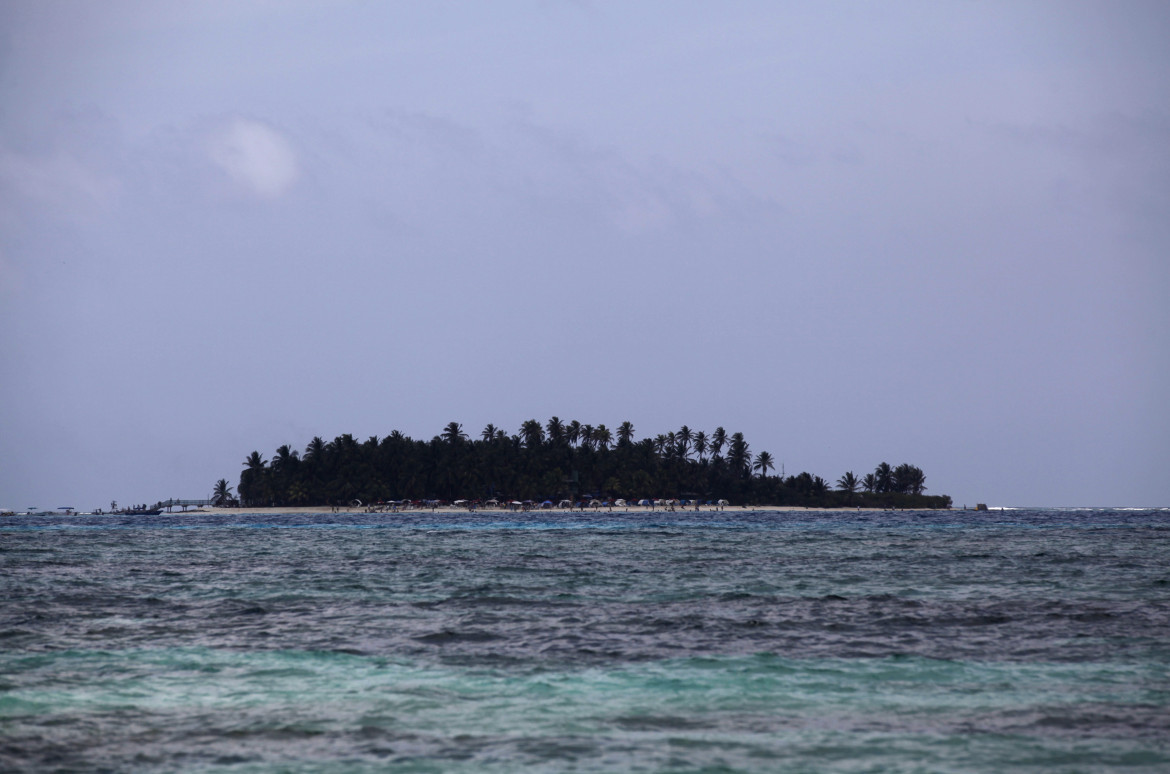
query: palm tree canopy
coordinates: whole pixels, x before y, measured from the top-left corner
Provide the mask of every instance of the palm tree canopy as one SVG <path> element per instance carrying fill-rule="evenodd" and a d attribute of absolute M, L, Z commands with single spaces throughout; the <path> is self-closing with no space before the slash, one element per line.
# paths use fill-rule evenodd
<path fill-rule="evenodd" d="M 219 507 L 229 504 L 232 499 L 232 488 L 226 479 L 221 479 L 216 482 L 213 492 L 212 499 L 212 505 Z"/>
<path fill-rule="evenodd" d="M 278 448 L 276 453 L 272 460 L 272 467 L 277 470 L 283 472 L 289 472 L 290 468 L 299 461 L 299 457 L 298 453 L 286 444 Z"/>
<path fill-rule="evenodd" d="M 711 446 L 713 454 L 717 455 L 721 453 L 722 449 L 727 441 L 726 432 L 722 426 L 719 426 L 713 433 L 711 439 Z"/>
<path fill-rule="evenodd" d="M 750 449 L 741 432 L 737 432 L 732 435 L 729 447 L 728 460 L 734 470 L 746 474 L 750 471 L 751 459 Z"/>
<path fill-rule="evenodd" d="M 442 433 L 443 440 L 452 444 L 457 443 L 469 437 L 463 432 L 461 424 L 453 421 L 446 425 Z"/>
<path fill-rule="evenodd" d="M 559 443 L 564 439 L 565 429 L 563 424 L 558 417 L 554 416 L 548 420 L 546 427 L 549 441 L 555 444 Z"/>
<path fill-rule="evenodd" d="M 325 449 L 326 444 L 320 436 L 316 436 L 309 443 L 305 450 L 304 457 L 305 461 L 320 461 Z"/>
<path fill-rule="evenodd" d="M 695 451 L 699 456 L 701 461 L 708 447 L 708 439 L 706 433 L 703 431 L 699 431 L 694 435 L 693 444 Z"/>
<path fill-rule="evenodd" d="M 761 451 L 756 457 L 753 467 L 763 477 L 767 475 L 768 470 L 774 470 L 774 461 L 772 455 L 766 451 Z"/>
<path fill-rule="evenodd" d="M 475 441 L 469 440 L 458 422 L 451 422 L 429 442 L 411 439 L 396 429 L 379 442 L 377 435 L 359 443 L 351 434 L 340 435 L 328 443 L 315 436 L 300 457 L 290 444 L 279 446 L 269 463 L 257 450 L 246 457 L 234 498 L 226 478 L 216 483 L 216 502 L 239 500 L 246 505 L 326 504 L 352 501 L 375 502 L 388 499 L 465 498 L 554 499 L 591 491 L 607 497 L 687 496 L 771 504 L 949 507 L 949 498 L 925 496 L 925 473 L 906 462 L 895 468 L 884 462 L 860 481 L 851 470 L 836 482 L 841 491 L 830 491 L 825 479 L 806 473 L 787 478 L 774 476 L 775 458 L 765 450 L 753 456 L 743 433 L 728 434 L 720 427 L 710 436 L 684 427 L 633 443 L 633 422 L 622 422 L 617 432 L 619 442 L 615 452 L 612 433 L 606 425 L 583 426 L 575 421 L 566 425 L 554 416 L 546 425 L 533 419 L 523 423 L 517 436 L 489 424 Z M 551 442 L 560 432 L 567 441 L 577 435 L 579 444 Z M 698 453 L 697 460 L 685 453 L 689 447 Z M 854 498 L 858 486 L 867 491 Z M 702 455 L 715 451 L 709 461 Z"/>
<path fill-rule="evenodd" d="M 530 449 L 535 449 L 542 445 L 544 438 L 544 430 L 540 422 L 534 419 L 531 419 L 524 422 L 521 427 L 520 432 L 526 447 Z"/>

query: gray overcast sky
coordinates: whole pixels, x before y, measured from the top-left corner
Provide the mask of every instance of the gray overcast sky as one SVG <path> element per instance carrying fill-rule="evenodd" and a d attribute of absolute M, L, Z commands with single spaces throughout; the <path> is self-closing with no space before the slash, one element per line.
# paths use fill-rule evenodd
<path fill-rule="evenodd" d="M 1170 505 L 1170 5 L 1162 2 L 294 2 L 0 2 L 0 507 L 82 507 L 207 495 L 220 476 L 236 482 L 246 454 L 349 432 L 362 439 L 396 430 L 427 440 L 455 420 L 474 436 L 489 421 L 515 432 L 526 418 L 634 425 L 638 439 L 686 426 L 744 432 L 754 451 L 769 450 L 790 474 L 806 470 L 831 480 L 887 462 L 919 464 L 931 492 L 998 505 Z"/>

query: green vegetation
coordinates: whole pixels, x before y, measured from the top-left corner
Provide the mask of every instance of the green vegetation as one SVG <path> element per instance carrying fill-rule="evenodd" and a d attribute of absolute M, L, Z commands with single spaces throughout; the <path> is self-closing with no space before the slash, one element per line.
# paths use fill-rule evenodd
<path fill-rule="evenodd" d="M 232 488 L 226 479 L 220 479 L 214 486 L 211 502 L 212 505 L 218 507 L 227 507 L 238 503 L 231 491 Z"/>
<path fill-rule="evenodd" d="M 534 419 L 524 422 L 514 436 L 490 424 L 474 440 L 454 421 L 429 441 L 413 440 L 396 430 L 381 440 L 374 435 L 362 443 L 346 433 L 329 442 L 314 437 L 301 454 L 284 444 L 268 462 L 256 450 L 246 458 L 237 489 L 239 502 L 246 506 L 289 506 L 428 499 L 573 500 L 584 497 L 607 499 L 673 498 L 707 500 L 728 499 L 732 504 L 881 508 L 947 508 L 952 503 L 949 496 L 927 496 L 923 470 L 905 463 L 894 468 L 884 462 L 861 479 L 847 471 L 833 490 L 823 478 L 805 472 L 787 477 L 773 475 L 777 464 L 767 450 L 753 456 L 742 433 L 727 434 L 721 426 L 708 435 L 684 426 L 676 431 L 635 442 L 633 424 L 624 421 L 613 434 L 605 425 L 583 425 L 553 417 L 544 425 Z M 216 499 L 231 502 L 230 488 L 224 479 L 216 484 Z"/>

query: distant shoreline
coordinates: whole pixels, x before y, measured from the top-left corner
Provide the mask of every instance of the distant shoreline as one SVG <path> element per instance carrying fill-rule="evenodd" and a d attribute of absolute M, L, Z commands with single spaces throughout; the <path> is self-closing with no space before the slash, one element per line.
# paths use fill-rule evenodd
<path fill-rule="evenodd" d="M 931 511 L 940 509 L 922 508 L 909 509 L 840 507 L 761 506 L 702 506 L 698 508 L 677 506 L 673 509 L 660 507 L 650 508 L 642 506 L 587 507 L 583 510 L 561 508 L 531 509 L 524 511 L 498 507 L 491 508 L 477 507 L 474 511 L 449 505 L 435 508 L 422 507 L 391 511 L 370 512 L 364 507 L 355 506 L 332 509 L 326 506 L 272 507 L 242 507 L 228 508 L 208 507 L 183 511 L 177 510 L 165 515 L 178 515 L 199 513 L 208 514 L 265 515 L 294 514 L 364 514 L 388 516 L 427 513 L 456 514 L 463 513 L 487 513 L 505 515 L 524 513 L 631 513 L 642 512 L 646 513 L 697 512 L 704 513 L 743 512 L 747 511 L 786 512 L 816 511 L 821 512 L 840 512 L 904 510 L 909 511 Z"/>

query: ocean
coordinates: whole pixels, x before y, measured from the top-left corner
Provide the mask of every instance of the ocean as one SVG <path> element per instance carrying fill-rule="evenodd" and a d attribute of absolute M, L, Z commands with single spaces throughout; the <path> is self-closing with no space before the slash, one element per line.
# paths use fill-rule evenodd
<path fill-rule="evenodd" d="M 723 512 L 631 513 L 50 516 L 0 518 L 0 772 L 1170 772 L 1170 511 L 1108 509 L 908 512 L 784 512 L 731 509 Z"/>

